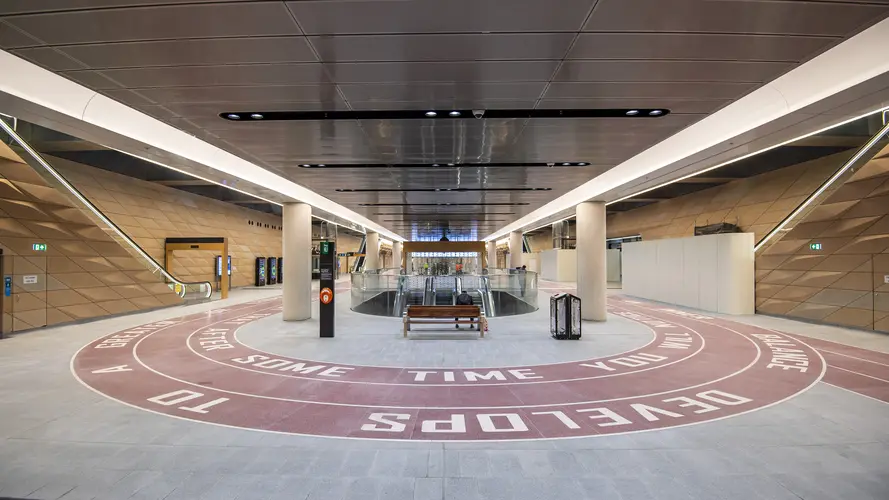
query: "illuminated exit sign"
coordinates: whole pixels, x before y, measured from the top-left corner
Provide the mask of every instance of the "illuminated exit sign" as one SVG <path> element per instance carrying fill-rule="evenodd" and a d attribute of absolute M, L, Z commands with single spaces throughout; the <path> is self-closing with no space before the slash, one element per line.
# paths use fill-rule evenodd
<path fill-rule="evenodd" d="M 32 249 L 35 251 L 46 251 L 47 247 L 48 246 L 44 243 L 36 243 L 32 244 Z"/>
<path fill-rule="evenodd" d="M 810 250 L 817 251 L 821 251 L 822 249 L 822 244 L 820 243 L 810 243 Z"/>

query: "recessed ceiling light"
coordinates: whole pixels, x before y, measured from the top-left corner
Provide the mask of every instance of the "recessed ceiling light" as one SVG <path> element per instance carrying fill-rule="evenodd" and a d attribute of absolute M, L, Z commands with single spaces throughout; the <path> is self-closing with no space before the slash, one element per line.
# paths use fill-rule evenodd
<path fill-rule="evenodd" d="M 451 111 L 449 114 L 449 116 L 454 117 L 459 117 L 461 113 L 458 111 Z"/>
<path fill-rule="evenodd" d="M 630 110 L 626 112 L 626 115 L 630 116 L 634 116 L 638 114 L 640 112 L 637 110 Z"/>
<path fill-rule="evenodd" d="M 446 165 L 450 166 L 454 166 L 454 163 L 449 163 Z"/>
<path fill-rule="evenodd" d="M 437 164 L 433 164 L 433 167 L 437 167 L 440 165 L 436 163 Z"/>
<path fill-rule="evenodd" d="M 312 165 L 306 164 L 302 164 L 301 167 L 309 167 Z"/>
<path fill-rule="evenodd" d="M 263 115 L 258 113 L 253 113 L 252 115 L 251 113 L 251 118 L 254 119 L 260 120 L 263 119 Z"/>
<path fill-rule="evenodd" d="M 564 166 L 568 166 L 571 164 L 567 162 L 566 162 L 561 164 Z"/>
<path fill-rule="evenodd" d="M 320 164 L 316 166 L 320 167 L 324 167 L 327 165 L 323 164 Z"/>
<path fill-rule="evenodd" d="M 651 116 L 658 116 L 662 114 L 664 112 L 660 110 L 653 110 L 649 112 L 650 117 Z"/>
<path fill-rule="evenodd" d="M 589 164 L 585 162 L 581 162 L 577 164 L 580 166 L 585 166 Z"/>
<path fill-rule="evenodd" d="M 230 119 L 234 120 L 238 120 L 241 118 L 240 115 L 236 114 L 229 114 L 226 116 Z"/>
<path fill-rule="evenodd" d="M 433 117 L 437 116 L 437 113 L 434 111 L 429 111 L 424 114 L 428 117 Z"/>

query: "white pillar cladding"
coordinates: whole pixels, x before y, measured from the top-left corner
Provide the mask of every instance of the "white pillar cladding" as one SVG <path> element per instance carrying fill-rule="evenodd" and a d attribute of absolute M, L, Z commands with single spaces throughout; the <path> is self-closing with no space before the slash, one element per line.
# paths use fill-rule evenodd
<path fill-rule="evenodd" d="M 607 268 L 606 263 L 606 212 L 604 202 L 593 201 L 579 204 L 576 209 L 576 244 L 577 266 L 577 289 L 581 302 L 583 320 L 600 321 L 606 321 Z"/>
<path fill-rule="evenodd" d="M 486 249 L 487 258 L 486 265 L 487 268 L 497 268 L 496 255 L 496 242 L 493 240 L 487 242 Z"/>
<path fill-rule="evenodd" d="M 380 269 L 379 248 L 380 250 L 379 234 L 372 231 L 367 231 L 366 236 L 366 250 L 365 263 L 364 270 Z"/>
<path fill-rule="evenodd" d="M 402 269 L 402 242 L 393 241 L 393 248 L 392 252 L 393 258 L 393 267 L 398 269 Z"/>
<path fill-rule="evenodd" d="M 283 207 L 283 254 L 284 262 L 283 273 L 284 277 L 283 288 L 283 320 L 288 321 L 299 321 L 311 318 L 311 251 L 312 245 L 311 206 L 304 203 L 285 203 Z"/>
<path fill-rule="evenodd" d="M 522 232 L 518 231 L 512 231 L 509 236 L 509 260 L 508 267 L 511 268 L 521 267 L 522 263 L 522 257 L 523 243 Z"/>

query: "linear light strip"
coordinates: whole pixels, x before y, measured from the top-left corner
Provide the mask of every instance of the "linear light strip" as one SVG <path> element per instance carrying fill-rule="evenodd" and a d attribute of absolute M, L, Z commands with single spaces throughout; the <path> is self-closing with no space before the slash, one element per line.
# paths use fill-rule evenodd
<path fill-rule="evenodd" d="M 754 252 L 758 251 L 767 242 L 777 234 L 818 197 L 834 183 L 850 168 L 859 160 L 878 142 L 889 132 L 889 124 L 887 124 L 863 146 L 848 160 L 827 180 L 789 215 L 784 219 L 758 243 L 754 247 Z"/>
<path fill-rule="evenodd" d="M 212 292 L 212 285 L 208 282 L 201 282 L 187 283 L 175 278 L 161 266 L 137 244 L 132 240 L 109 219 L 48 163 L 4 121 L 0 119 L 0 126 L 33 158 L 49 173 L 59 182 L 96 216 L 119 236 L 133 249 L 147 261 L 155 267 L 154 271 L 160 273 L 172 282 L 183 285 L 183 297 L 185 292 L 185 285 L 192 284 L 206 284 L 208 298 Z"/>

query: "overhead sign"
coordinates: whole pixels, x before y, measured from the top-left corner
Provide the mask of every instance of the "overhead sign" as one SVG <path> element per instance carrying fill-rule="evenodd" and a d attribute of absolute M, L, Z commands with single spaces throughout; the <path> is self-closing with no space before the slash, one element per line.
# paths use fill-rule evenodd
<path fill-rule="evenodd" d="M 32 244 L 32 250 L 37 251 L 46 251 L 47 247 L 48 246 L 44 243 L 36 243 Z"/>
<path fill-rule="evenodd" d="M 822 249 L 822 244 L 820 243 L 810 243 L 809 248 L 810 246 L 810 250 L 817 251 L 823 250 Z"/>

